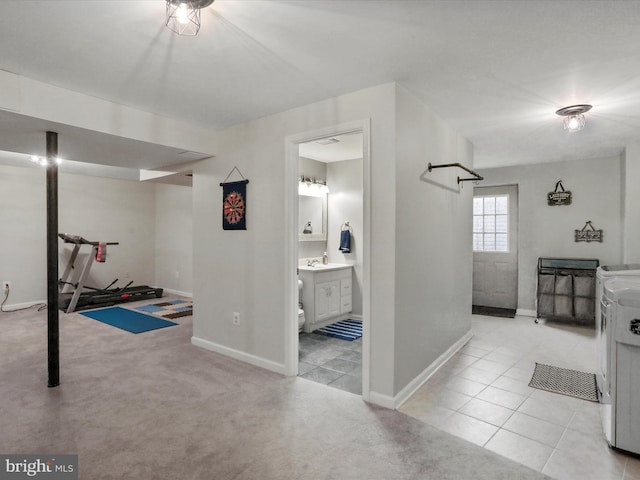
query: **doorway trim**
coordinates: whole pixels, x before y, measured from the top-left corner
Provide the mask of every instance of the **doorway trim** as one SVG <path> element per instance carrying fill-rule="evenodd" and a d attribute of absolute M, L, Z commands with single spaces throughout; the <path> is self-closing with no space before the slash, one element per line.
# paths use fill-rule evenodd
<path fill-rule="evenodd" d="M 298 237 L 297 232 L 298 206 L 298 193 L 297 186 L 299 174 L 298 170 L 299 144 L 333 136 L 351 133 L 361 133 L 363 140 L 363 282 L 362 290 L 363 314 L 362 379 L 362 399 L 369 401 L 370 385 L 370 309 L 371 261 L 370 253 L 371 211 L 371 166 L 370 143 L 370 118 L 339 124 L 324 128 L 293 134 L 285 137 L 284 207 L 285 217 L 284 227 L 286 232 L 284 245 L 285 268 L 284 272 L 285 314 L 285 375 L 294 376 L 298 374 L 298 340 L 297 319 L 298 315 L 297 298 Z"/>

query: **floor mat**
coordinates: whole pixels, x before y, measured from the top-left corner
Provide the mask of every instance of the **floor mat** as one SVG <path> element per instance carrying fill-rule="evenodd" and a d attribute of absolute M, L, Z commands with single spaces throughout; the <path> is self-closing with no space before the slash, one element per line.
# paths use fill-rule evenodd
<path fill-rule="evenodd" d="M 329 336 L 343 340 L 352 341 L 362 337 L 362 322 L 360 321 L 348 319 L 350 320 L 346 320 L 337 322 L 317 330 L 317 331 Z"/>
<path fill-rule="evenodd" d="M 537 363 L 531 380 L 529 386 L 535 388 L 588 400 L 594 402 L 598 402 L 598 398 L 595 374 L 541 364 Z"/>
<path fill-rule="evenodd" d="M 173 319 L 193 315 L 193 308 L 192 301 L 181 300 L 177 300 L 173 300 L 136 307 L 135 309 L 141 311 L 155 315 L 164 318 Z"/>
<path fill-rule="evenodd" d="M 516 313 L 516 309 L 510 309 L 484 306 L 472 305 L 472 314 L 473 314 L 502 317 L 509 318 L 514 318 Z"/>
<path fill-rule="evenodd" d="M 85 316 L 101 322 L 135 334 L 158 329 L 172 326 L 178 324 L 163 319 L 120 307 L 111 307 L 102 309 L 80 312 L 79 313 Z"/>

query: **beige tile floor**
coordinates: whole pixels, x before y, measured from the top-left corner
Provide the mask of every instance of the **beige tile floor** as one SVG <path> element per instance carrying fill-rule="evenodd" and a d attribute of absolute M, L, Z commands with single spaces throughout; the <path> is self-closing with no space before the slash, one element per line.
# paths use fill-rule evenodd
<path fill-rule="evenodd" d="M 535 389 L 528 387 L 536 362 L 596 373 L 595 333 L 593 328 L 550 322 L 535 324 L 531 317 L 502 318 L 473 315 L 473 338 L 419 389 L 399 410 L 408 415 L 560 480 L 640 480 L 640 459 L 609 448 L 603 435 L 597 403 Z"/>

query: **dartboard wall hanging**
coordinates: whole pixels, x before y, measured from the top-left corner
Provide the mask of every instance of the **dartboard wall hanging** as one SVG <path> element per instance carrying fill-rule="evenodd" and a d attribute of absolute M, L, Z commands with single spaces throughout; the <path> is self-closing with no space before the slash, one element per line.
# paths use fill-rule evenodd
<path fill-rule="evenodd" d="M 248 179 L 243 181 L 223 183 L 219 184 L 223 187 L 223 230 L 246 230 L 246 186 Z"/>

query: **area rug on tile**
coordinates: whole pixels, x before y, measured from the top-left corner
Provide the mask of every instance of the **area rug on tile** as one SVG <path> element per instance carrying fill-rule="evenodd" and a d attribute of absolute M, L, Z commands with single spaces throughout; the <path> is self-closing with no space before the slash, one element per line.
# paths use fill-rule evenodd
<path fill-rule="evenodd" d="M 337 322 L 317 330 L 317 331 L 331 337 L 338 338 L 343 340 L 352 341 L 362 337 L 362 321 L 348 319 L 346 320 Z"/>
<path fill-rule="evenodd" d="M 542 364 L 536 362 L 535 370 L 529 385 L 531 387 L 578 398 L 594 402 L 598 402 L 598 397 L 596 383 L 595 374 L 569 369 Z"/>
<path fill-rule="evenodd" d="M 193 315 L 193 308 L 192 301 L 189 301 L 176 299 L 168 301 L 146 305 L 140 306 L 134 309 L 159 316 L 163 318 L 173 319 Z"/>
<path fill-rule="evenodd" d="M 491 316 L 503 317 L 508 318 L 514 318 L 516 313 L 516 309 L 512 309 L 493 307 L 474 305 L 472 305 L 472 314 Z"/>
<path fill-rule="evenodd" d="M 80 312 L 84 316 L 135 334 L 177 325 L 176 323 L 120 307 L 111 307 L 102 309 Z"/>

